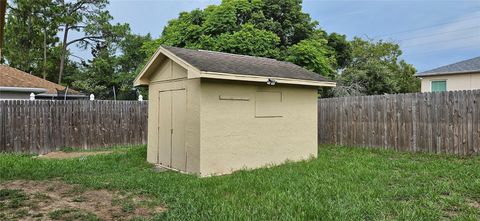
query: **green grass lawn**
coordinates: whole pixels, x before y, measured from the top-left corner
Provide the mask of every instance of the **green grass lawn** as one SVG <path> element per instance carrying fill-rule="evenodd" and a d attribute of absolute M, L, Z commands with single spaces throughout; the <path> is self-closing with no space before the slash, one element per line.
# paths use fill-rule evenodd
<path fill-rule="evenodd" d="M 480 157 L 462 158 L 460 157 L 402 153 L 372 149 L 320 147 L 318 159 L 295 163 L 288 163 L 277 167 L 238 172 L 224 176 L 203 178 L 172 172 L 155 172 L 149 164 L 145 162 L 146 148 L 143 146 L 120 151 L 106 155 L 91 156 L 78 159 L 57 160 L 37 159 L 31 157 L 8 154 L 0 154 L 0 181 L 23 179 L 36 179 L 41 180 L 59 178 L 69 183 L 81 184 L 88 188 L 101 188 L 124 191 L 129 193 L 149 195 L 157 202 L 166 205 L 167 211 L 154 218 L 176 220 L 384 220 L 436 220 L 441 219 L 480 220 Z"/>

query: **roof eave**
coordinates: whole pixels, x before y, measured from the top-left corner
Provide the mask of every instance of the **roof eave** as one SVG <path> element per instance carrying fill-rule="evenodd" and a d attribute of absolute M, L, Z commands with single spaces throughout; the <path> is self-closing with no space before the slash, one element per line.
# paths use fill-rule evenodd
<path fill-rule="evenodd" d="M 147 78 L 152 74 L 153 70 L 151 68 L 159 64 L 163 59 L 159 60 L 158 57 L 162 55 L 174 61 L 181 66 L 186 69 L 187 69 L 188 77 L 189 78 L 199 77 L 200 70 L 190 64 L 174 54 L 166 49 L 164 47 L 160 46 L 155 53 L 149 60 L 146 64 L 142 69 L 135 79 L 133 83 L 134 87 L 147 85 L 151 82 Z"/>
<path fill-rule="evenodd" d="M 417 77 L 421 77 L 436 76 L 449 75 L 462 74 L 479 73 L 480 73 L 480 69 L 478 70 L 473 70 L 463 71 L 445 72 L 441 72 L 423 73 L 418 73 L 413 76 Z"/>
<path fill-rule="evenodd" d="M 246 75 L 226 73 L 210 72 L 202 71 L 200 74 L 200 78 L 216 79 L 225 80 L 245 81 L 252 82 L 266 82 L 270 79 L 274 79 L 277 83 L 282 84 L 303 85 L 307 86 L 326 87 L 336 87 L 336 82 L 332 81 L 323 81 L 311 80 L 301 79 L 289 78 L 273 77 L 254 75 Z"/>
<path fill-rule="evenodd" d="M 82 94 L 81 94 L 67 94 L 66 97 L 79 98 L 85 98 L 89 96 Z M 38 94 L 35 96 L 44 97 L 58 97 L 58 94 L 52 94 L 44 93 L 40 93 L 42 94 Z M 62 96 L 63 98 L 63 95 Z"/>
<path fill-rule="evenodd" d="M 34 93 L 42 93 L 47 92 L 47 89 L 43 88 L 38 88 L 20 87 L 10 87 L 0 86 L 0 91 L 13 92 L 24 92 L 29 93 L 27 92 Z"/>

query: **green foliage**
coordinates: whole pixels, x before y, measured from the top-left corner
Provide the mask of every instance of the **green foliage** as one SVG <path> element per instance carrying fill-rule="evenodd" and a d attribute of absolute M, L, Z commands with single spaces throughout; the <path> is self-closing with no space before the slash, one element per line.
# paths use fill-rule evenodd
<path fill-rule="evenodd" d="M 343 35 L 335 33 L 328 34 L 321 29 L 317 28 L 318 22 L 312 20 L 308 14 L 302 12 L 301 0 L 224 0 L 219 6 L 210 6 L 203 10 L 196 9 L 190 12 L 182 12 L 179 17 L 170 21 L 163 31 L 162 36 L 158 39 L 145 43 L 141 49 L 151 56 L 160 44 L 197 49 L 201 49 L 256 56 L 269 57 L 289 61 L 322 75 L 330 79 L 339 81 L 339 88 L 332 90 L 321 90 L 322 96 L 336 96 L 370 94 L 414 92 L 419 90 L 419 81 L 412 75 L 416 72 L 413 66 L 403 61 L 397 61 L 402 53 L 397 44 L 382 42 L 377 43 L 356 38 L 351 42 Z"/>
<path fill-rule="evenodd" d="M 146 97 L 146 89 L 132 89 L 132 82 L 147 58 L 155 52 L 160 44 L 197 49 L 202 49 L 273 58 L 292 62 L 338 82 L 339 87 L 332 90 L 321 89 L 321 96 L 334 96 L 414 92 L 419 91 L 419 80 L 414 77 L 415 70 L 413 66 L 400 59 L 401 51 L 397 44 L 381 41 L 375 42 L 358 38 L 348 41 L 345 35 L 324 32 L 307 13 L 302 12 L 302 0 L 224 0 L 218 5 L 212 5 L 202 10 L 198 9 L 180 13 L 179 17 L 169 21 L 160 38 L 152 40 L 150 35 L 143 36 L 132 34 L 127 24 L 113 24 L 113 18 L 107 10 L 108 0 L 91 1 L 79 0 L 72 1 L 36 0 L 11 0 L 6 27 L 5 50 L 5 58 L 9 65 L 52 81 L 60 81 L 87 94 L 94 93 L 98 99 L 113 99 L 112 90 L 115 86 L 117 99 L 135 99 L 140 92 Z M 80 58 L 79 62 L 69 50 L 70 45 L 75 45 L 85 50 L 90 50 L 93 56 L 91 60 Z M 67 37 L 70 30 L 81 33 L 81 37 L 73 39 Z"/>
<path fill-rule="evenodd" d="M 151 41 L 151 37 L 150 34 L 145 35 L 127 34 L 123 40 L 118 43 L 118 48 L 121 54 L 116 56 L 116 62 L 117 66 L 116 70 L 118 75 L 117 79 L 119 92 L 118 99 L 123 99 L 134 100 L 138 98 L 138 94 L 142 94 L 146 100 L 149 92 L 144 88 L 133 88 L 133 81 L 142 68 L 146 62 L 148 58 L 148 54 L 144 51 L 140 50 L 143 46 L 145 42 Z"/>
<path fill-rule="evenodd" d="M 85 67 L 85 71 L 82 71 L 81 75 L 75 77 L 75 81 L 71 84 L 76 88 L 79 88 L 83 91 L 95 94 L 96 99 L 105 99 L 113 97 L 113 87 L 117 84 L 115 76 L 115 56 L 112 55 L 113 53 L 110 48 L 99 48 L 96 52 L 94 57 L 89 66 Z"/>
<path fill-rule="evenodd" d="M 57 16 L 59 11 L 52 0 L 14 0 L 9 3 L 8 14 L 5 29 L 5 41 L 3 54 L 9 65 L 24 71 L 46 79 L 52 79 L 51 73 L 56 71 L 58 63 L 56 62 L 61 50 L 58 46 L 57 28 L 60 21 Z M 44 58 L 45 53 L 46 61 Z"/>
<path fill-rule="evenodd" d="M 167 26 L 164 29 L 162 33 L 162 38 L 158 39 L 148 47 L 149 56 L 154 53 L 160 44 L 171 45 L 182 47 L 191 47 L 199 41 L 203 31 L 201 26 L 204 22 L 205 18 L 205 13 L 198 9 L 191 12 L 181 12 L 179 18 L 169 21 Z M 216 6 L 210 6 L 211 8 Z"/>
<path fill-rule="evenodd" d="M 302 0 L 264 0 L 262 6 L 262 12 L 264 16 L 264 20 L 260 19 L 259 27 L 269 30 L 275 33 L 280 37 L 282 45 L 286 46 L 290 46 L 310 37 L 314 32 L 318 22 L 311 19 L 309 14 L 302 12 Z"/>
<path fill-rule="evenodd" d="M 462 157 L 413 153 L 404 153 L 375 149 L 321 146 L 317 158 L 295 163 L 288 163 L 275 167 L 236 172 L 230 175 L 202 178 L 170 171 L 156 172 L 151 165 L 145 162 L 146 148 L 142 146 L 106 155 L 89 156 L 82 160 L 76 159 L 55 160 L 51 159 L 41 159 L 11 154 L 0 154 L 0 164 L 9 170 L 0 170 L 0 180 L 32 179 L 36 180 L 59 179 L 72 184 L 80 184 L 88 188 L 101 188 L 145 195 L 168 208 L 153 220 L 351 220 L 438 220 L 443 219 L 476 220 L 480 219 L 480 212 L 476 206 L 480 195 L 480 157 Z M 49 214 L 50 217 L 64 219 L 76 211 L 60 211 Z"/>
<path fill-rule="evenodd" d="M 352 42 L 352 60 L 345 68 L 342 72 L 339 79 L 340 83 L 340 89 L 345 89 L 342 87 L 350 87 L 354 94 L 364 94 L 369 95 L 390 93 L 400 93 L 415 92 L 419 91 L 420 84 L 418 79 L 414 77 L 416 71 L 413 66 L 408 64 L 399 58 L 402 53 L 398 44 L 381 41 L 376 42 L 368 40 L 364 40 L 356 37 Z"/>
<path fill-rule="evenodd" d="M 143 36 L 131 34 L 128 24 L 116 24 L 112 23 L 113 18 L 105 8 L 108 4 L 108 0 L 92 1 L 79 0 L 75 1 L 31 0 L 11 0 L 6 28 L 5 58 L 10 66 L 47 79 L 56 82 L 62 77 L 63 83 L 88 94 L 93 93 L 100 99 L 113 99 L 112 89 L 114 85 L 117 90 L 117 99 L 136 99 L 137 93 L 133 88 L 132 82 L 139 68 L 144 62 L 147 56 L 144 51 L 140 50 L 145 41 L 151 41 L 150 35 Z M 93 57 L 90 61 L 72 54 L 67 46 L 76 45 L 82 49 L 91 51 Z M 59 39 L 72 31 L 79 32 L 82 36 L 75 38 Z M 63 69 L 64 74 L 59 75 L 62 57 L 66 54 Z M 65 40 L 65 49 L 63 48 L 64 44 L 61 40 Z M 44 59 L 44 49 L 46 54 Z"/>
<path fill-rule="evenodd" d="M 203 31 L 202 29 L 203 34 L 208 35 L 215 36 L 220 34 L 225 33 L 233 32 L 238 30 L 237 17 L 236 9 L 234 5 L 226 3 L 228 4 L 222 4 L 219 6 L 213 6 L 211 12 L 206 15 L 205 22 L 203 26 Z"/>
<path fill-rule="evenodd" d="M 160 44 L 182 47 L 215 50 L 224 52 L 276 58 L 283 60 L 288 47 L 308 38 L 314 34 L 317 22 L 311 20 L 308 14 L 301 12 L 301 0 L 292 0 L 270 1 L 265 0 L 224 0 L 219 6 L 210 6 L 203 10 L 196 9 L 190 12 L 181 12 L 179 17 L 170 21 L 164 29 L 160 38 L 144 45 L 144 51 L 153 54 Z"/>
<path fill-rule="evenodd" d="M 125 99 L 134 100 L 138 96 L 137 92 L 133 87 L 133 81 L 142 65 L 147 58 L 146 52 L 139 50 L 146 41 L 151 41 L 150 35 L 143 36 L 131 34 L 127 34 L 124 39 L 118 42 L 106 41 L 103 47 L 96 48 L 94 56 L 89 65 L 85 67 L 81 74 L 76 76 L 72 86 L 80 89 L 85 92 L 95 94 L 98 99 L 114 99 L 113 88 L 115 87 L 116 99 Z M 141 93 L 146 94 L 142 89 Z"/>
<path fill-rule="evenodd" d="M 334 53 L 334 56 L 336 63 L 332 65 L 335 65 L 335 69 L 341 69 L 351 62 L 352 58 L 352 48 L 351 43 L 347 40 L 345 35 L 341 35 L 334 32 L 329 35 L 328 36 L 328 45 Z"/>
<path fill-rule="evenodd" d="M 60 56 L 60 62 L 58 78 L 58 83 L 60 84 L 63 78 L 64 68 L 68 53 L 68 47 L 73 44 L 76 44 L 84 49 L 91 48 L 94 56 L 98 49 L 100 49 L 118 41 L 129 31 L 129 26 L 126 24 L 118 24 L 112 25 L 111 21 L 113 18 L 107 10 L 105 10 L 108 0 L 99 0 L 93 1 L 78 0 L 74 1 L 59 1 L 56 6 L 60 8 L 61 25 L 63 30 L 62 48 Z M 69 33 L 72 31 L 83 33 L 83 36 L 69 41 Z"/>
<path fill-rule="evenodd" d="M 202 42 L 202 45 L 209 45 L 209 47 L 216 51 L 221 51 L 229 53 L 240 54 L 246 54 L 254 56 L 267 57 L 275 58 L 280 56 L 280 52 L 278 46 L 280 42 L 278 36 L 271 32 L 255 28 L 252 24 L 245 24 L 238 32 L 232 33 L 225 33 L 221 34 L 218 38 L 214 39 L 208 39 L 212 42 Z"/>
<path fill-rule="evenodd" d="M 286 60 L 301 66 L 317 73 L 322 73 L 325 77 L 334 78 L 335 76 L 332 67 L 333 62 L 331 56 L 330 59 L 327 55 L 331 53 L 325 45 L 327 44 L 327 40 L 323 39 L 307 39 L 309 40 L 304 40 L 295 45 L 291 46 L 288 50 Z"/>
<path fill-rule="evenodd" d="M 416 70 L 413 65 L 407 63 L 403 60 L 401 60 L 395 67 L 395 76 L 397 84 L 399 88 L 400 89 L 396 92 L 399 93 L 406 93 L 419 92 L 421 87 L 421 80 L 414 76 L 417 71 Z"/>

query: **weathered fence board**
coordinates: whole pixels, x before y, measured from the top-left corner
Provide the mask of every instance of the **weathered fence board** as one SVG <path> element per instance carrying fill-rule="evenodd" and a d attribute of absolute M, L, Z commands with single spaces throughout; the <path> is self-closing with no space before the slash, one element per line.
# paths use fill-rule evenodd
<path fill-rule="evenodd" d="M 145 144 L 147 133 L 147 101 L 97 101 L 79 100 L 75 101 L 23 100 L 0 100 L 0 152 L 16 152 L 45 153 L 56 150 L 62 147 L 76 147 L 86 149 L 117 145 L 124 145 Z"/>
<path fill-rule="evenodd" d="M 471 155 L 480 153 L 480 90 L 468 91 L 425 93 L 367 96 L 320 99 L 318 104 L 319 138 L 319 143 L 391 149 L 402 151 L 440 153 L 464 155 Z"/>

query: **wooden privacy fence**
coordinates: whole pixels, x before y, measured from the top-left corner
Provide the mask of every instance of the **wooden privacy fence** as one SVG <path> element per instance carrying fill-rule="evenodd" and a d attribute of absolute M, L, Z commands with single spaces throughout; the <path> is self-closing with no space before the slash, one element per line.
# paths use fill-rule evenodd
<path fill-rule="evenodd" d="M 480 150 L 480 90 L 472 91 L 441 92 L 370 96 L 349 97 L 320 99 L 318 105 L 319 143 L 328 144 L 371 147 L 378 147 L 403 151 L 441 153 L 465 155 L 478 154 Z"/>
<path fill-rule="evenodd" d="M 98 101 L 80 100 L 76 101 L 26 100 L 0 100 L 0 152 L 25 152 L 41 154 L 56 150 L 62 147 L 77 147 L 86 149 L 105 146 L 142 144 L 146 144 L 147 128 L 147 101 Z"/>

